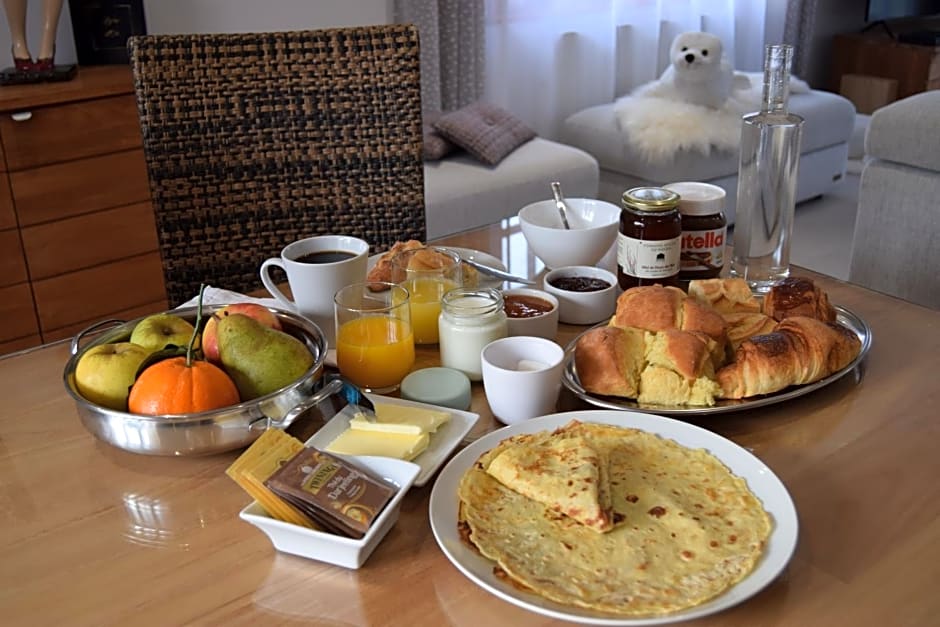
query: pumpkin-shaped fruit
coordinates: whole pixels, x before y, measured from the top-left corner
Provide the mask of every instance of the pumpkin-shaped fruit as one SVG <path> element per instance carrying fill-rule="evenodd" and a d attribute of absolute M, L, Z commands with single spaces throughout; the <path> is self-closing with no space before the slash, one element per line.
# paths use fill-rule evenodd
<path fill-rule="evenodd" d="M 130 392 L 128 399 L 128 408 L 131 413 L 148 415 L 181 414 L 195 413 L 234 405 L 240 402 L 238 390 L 230 377 L 220 368 L 206 361 L 194 360 L 187 363 L 187 357 L 180 356 L 157 362 L 147 368 L 139 375 Z"/>

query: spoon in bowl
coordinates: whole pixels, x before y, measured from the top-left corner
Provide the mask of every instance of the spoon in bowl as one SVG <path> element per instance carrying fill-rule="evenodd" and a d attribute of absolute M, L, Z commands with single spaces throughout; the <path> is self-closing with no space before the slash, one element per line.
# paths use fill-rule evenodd
<path fill-rule="evenodd" d="M 562 194 L 561 185 L 558 181 L 551 182 L 551 187 L 556 205 L 558 209 L 564 228 L 570 230 L 570 225 L 567 218 L 567 205 Z"/>

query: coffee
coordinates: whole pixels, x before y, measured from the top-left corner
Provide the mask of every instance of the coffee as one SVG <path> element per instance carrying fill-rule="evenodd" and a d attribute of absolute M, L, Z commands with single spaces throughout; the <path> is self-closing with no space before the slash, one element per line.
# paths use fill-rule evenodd
<path fill-rule="evenodd" d="M 297 257 L 295 261 L 300 263 L 315 264 L 335 263 L 348 260 L 356 256 L 356 253 L 347 251 L 331 250 L 324 250 L 305 254 Z"/>

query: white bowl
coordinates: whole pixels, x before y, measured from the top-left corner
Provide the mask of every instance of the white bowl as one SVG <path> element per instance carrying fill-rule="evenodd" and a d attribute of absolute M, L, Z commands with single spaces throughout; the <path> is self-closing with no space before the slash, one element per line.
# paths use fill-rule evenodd
<path fill-rule="evenodd" d="M 569 208 L 568 219 L 571 229 L 564 229 L 555 200 L 544 200 L 527 205 L 518 212 L 521 229 L 531 250 L 549 269 L 567 266 L 587 266 L 596 265 L 612 247 L 618 233 L 621 210 L 617 205 L 600 200 L 581 198 L 565 199 Z"/>
<path fill-rule="evenodd" d="M 556 339 L 559 317 L 559 303 L 556 297 L 542 290 L 530 288 L 513 288 L 503 290 L 504 301 L 513 296 L 519 296 L 537 299 L 544 301 L 551 305 L 551 309 L 538 315 L 527 317 L 517 317 L 507 316 L 509 336 L 531 336 L 540 337 L 551 340 Z"/>
<path fill-rule="evenodd" d="M 591 266 L 573 266 L 559 268 L 550 271 L 544 275 L 544 290 L 559 300 L 559 318 L 561 322 L 568 324 L 585 325 L 598 323 L 611 317 L 616 310 L 616 300 L 620 292 L 616 276 L 608 270 Z M 601 279 L 610 285 L 606 288 L 594 291 L 571 291 L 553 286 L 550 282 L 563 277 L 581 277 Z"/>
<path fill-rule="evenodd" d="M 399 518 L 401 501 L 412 485 L 420 470 L 417 464 L 391 458 L 367 456 L 358 456 L 351 459 L 376 475 L 398 486 L 398 490 L 361 539 L 353 539 L 284 522 L 270 517 L 258 502 L 254 501 L 240 512 L 240 518 L 256 526 L 267 534 L 275 548 L 280 551 L 357 570 L 362 565 Z"/>

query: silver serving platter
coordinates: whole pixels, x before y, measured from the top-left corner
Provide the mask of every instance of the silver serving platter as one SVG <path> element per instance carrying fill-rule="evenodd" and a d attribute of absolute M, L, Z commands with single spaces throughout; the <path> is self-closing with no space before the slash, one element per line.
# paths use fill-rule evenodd
<path fill-rule="evenodd" d="M 856 358 L 844 368 L 829 376 L 813 383 L 797 386 L 792 386 L 776 393 L 743 399 L 719 399 L 714 406 L 705 407 L 681 405 L 677 406 L 640 404 L 636 400 L 618 397 L 593 394 L 585 390 L 579 382 L 574 362 L 574 350 L 578 340 L 586 331 L 570 342 L 565 349 L 565 361 L 562 380 L 566 388 L 582 400 L 592 405 L 606 409 L 625 410 L 659 414 L 676 417 L 687 417 L 744 411 L 787 401 L 810 393 L 833 383 L 858 367 L 871 347 L 873 336 L 869 325 L 859 316 L 843 307 L 835 306 L 837 314 L 837 322 L 854 332 L 861 342 L 861 348 Z M 594 327 L 606 326 L 606 322 Z"/>

